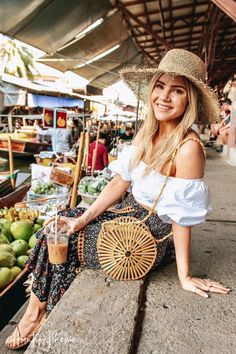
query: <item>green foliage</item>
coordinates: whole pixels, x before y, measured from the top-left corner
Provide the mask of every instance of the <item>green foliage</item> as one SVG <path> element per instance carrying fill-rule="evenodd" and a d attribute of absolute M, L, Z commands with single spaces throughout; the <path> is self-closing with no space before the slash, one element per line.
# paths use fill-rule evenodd
<path fill-rule="evenodd" d="M 11 75 L 22 78 L 26 78 L 32 80 L 34 76 L 33 71 L 36 71 L 38 75 L 38 72 L 34 63 L 34 57 L 31 51 L 25 47 L 18 44 L 14 40 L 8 39 L 5 43 L 3 54 L 3 58 L 5 65 L 4 72 Z"/>

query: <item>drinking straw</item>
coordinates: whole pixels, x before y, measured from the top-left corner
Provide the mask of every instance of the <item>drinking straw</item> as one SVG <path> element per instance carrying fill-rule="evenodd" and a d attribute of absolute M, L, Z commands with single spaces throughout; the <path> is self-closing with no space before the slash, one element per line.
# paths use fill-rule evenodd
<path fill-rule="evenodd" d="M 55 244 L 57 244 L 57 230 L 58 220 L 57 207 L 55 207 L 56 212 L 55 223 Z"/>

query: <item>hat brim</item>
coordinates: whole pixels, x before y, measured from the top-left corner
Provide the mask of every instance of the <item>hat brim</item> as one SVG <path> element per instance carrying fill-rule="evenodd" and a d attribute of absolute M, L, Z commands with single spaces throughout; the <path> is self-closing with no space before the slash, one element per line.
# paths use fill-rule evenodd
<path fill-rule="evenodd" d="M 182 76 L 188 79 L 196 88 L 199 94 L 199 105 L 201 105 L 199 112 L 201 112 L 198 121 L 198 123 L 206 124 L 214 120 L 219 120 L 219 107 L 217 98 L 213 91 L 205 84 L 201 81 L 189 75 L 184 74 L 176 72 L 171 72 L 163 70 L 159 70 L 158 68 L 139 68 L 135 67 L 131 68 L 129 67 L 121 70 L 120 73 L 121 77 L 124 81 L 134 93 L 138 99 L 140 99 L 145 105 L 148 100 L 148 90 L 149 84 L 154 75 L 167 73 L 173 75 Z"/>

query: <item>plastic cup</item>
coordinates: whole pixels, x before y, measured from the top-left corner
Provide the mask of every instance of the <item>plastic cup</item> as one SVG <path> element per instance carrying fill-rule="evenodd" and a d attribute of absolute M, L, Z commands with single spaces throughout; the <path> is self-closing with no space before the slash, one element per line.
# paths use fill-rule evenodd
<path fill-rule="evenodd" d="M 68 238 L 67 234 L 65 230 L 65 226 L 64 228 L 60 228 L 60 225 L 58 225 L 57 232 L 57 234 L 55 230 L 55 223 L 54 226 L 52 224 L 48 231 L 47 236 L 47 244 L 48 248 L 49 262 L 52 264 L 63 264 L 65 263 L 67 259 L 68 245 Z"/>

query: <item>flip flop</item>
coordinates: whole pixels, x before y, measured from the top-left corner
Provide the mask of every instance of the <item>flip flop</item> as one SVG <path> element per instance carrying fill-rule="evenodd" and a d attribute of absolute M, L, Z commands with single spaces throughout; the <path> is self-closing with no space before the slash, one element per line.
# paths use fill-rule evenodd
<path fill-rule="evenodd" d="M 9 336 L 6 341 L 5 344 L 7 348 L 13 350 L 21 348 L 25 346 L 30 343 L 31 339 L 32 340 L 36 333 L 38 333 L 44 323 L 46 319 L 45 315 L 43 315 L 38 324 L 27 336 L 23 337 L 21 337 L 18 325 L 16 327 L 12 334 L 12 335 Z"/>

